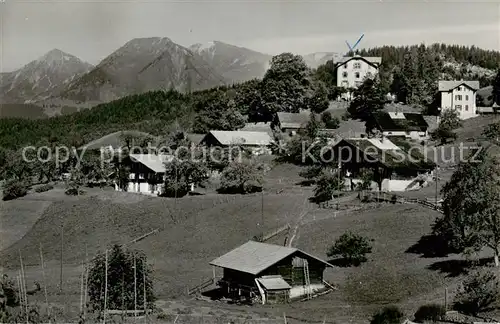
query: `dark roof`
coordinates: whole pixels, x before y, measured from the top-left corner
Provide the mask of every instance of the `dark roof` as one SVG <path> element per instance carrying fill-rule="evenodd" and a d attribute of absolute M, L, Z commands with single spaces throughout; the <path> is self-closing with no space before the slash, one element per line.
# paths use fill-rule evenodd
<path fill-rule="evenodd" d="M 359 59 L 363 60 L 369 64 L 373 66 L 377 66 L 381 64 L 382 60 L 382 58 L 380 57 L 364 57 L 357 55 L 350 57 L 344 57 L 340 58 L 335 61 L 335 65 L 338 66 L 346 63 L 354 59 Z"/>
<path fill-rule="evenodd" d="M 308 254 L 298 249 L 284 246 L 264 243 L 253 241 L 248 241 L 248 242 L 236 248 L 222 256 L 209 263 L 211 265 L 256 275 L 267 269 L 282 260 L 296 253 L 300 254 L 323 263 L 328 266 L 333 267 L 330 263 L 327 262 Z"/>
<path fill-rule="evenodd" d="M 381 112 L 374 115 L 375 120 L 380 130 L 385 131 L 427 131 L 428 125 L 424 118 L 422 114 L 414 113 Z"/>

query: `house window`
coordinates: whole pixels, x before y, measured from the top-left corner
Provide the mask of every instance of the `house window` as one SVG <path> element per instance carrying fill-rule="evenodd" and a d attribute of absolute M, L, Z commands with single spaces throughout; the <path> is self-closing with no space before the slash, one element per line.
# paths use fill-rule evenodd
<path fill-rule="evenodd" d="M 458 90 L 458 91 L 462 91 L 463 90 L 461 85 L 460 87 L 459 85 Z"/>
<path fill-rule="evenodd" d="M 343 74 L 342 74 L 344 78 L 347 78 L 348 77 L 348 73 L 347 72 L 343 72 Z"/>
<path fill-rule="evenodd" d="M 348 87 L 349 83 L 348 85 L 348 81 L 342 81 L 342 86 L 344 87 Z"/>
<path fill-rule="evenodd" d="M 353 65 L 354 69 L 360 69 L 361 67 L 361 63 L 357 62 L 356 61 Z"/>
<path fill-rule="evenodd" d="M 455 105 L 455 109 L 457 110 L 461 110 L 462 109 L 462 105 Z"/>
<path fill-rule="evenodd" d="M 468 111 L 469 106 L 467 105 L 465 105 L 465 111 Z"/>
<path fill-rule="evenodd" d="M 455 95 L 455 100 L 462 100 L 462 95 Z"/>
<path fill-rule="evenodd" d="M 363 83 L 360 81 L 356 81 L 355 84 L 356 87 L 358 87 Z"/>
<path fill-rule="evenodd" d="M 348 67 L 347 63 L 345 64 L 344 65 L 344 69 L 347 69 Z"/>
<path fill-rule="evenodd" d="M 355 78 L 358 79 L 360 78 L 360 73 L 358 72 L 355 73 Z"/>
<path fill-rule="evenodd" d="M 467 95 L 465 95 L 465 100 L 469 100 L 469 96 Z"/>

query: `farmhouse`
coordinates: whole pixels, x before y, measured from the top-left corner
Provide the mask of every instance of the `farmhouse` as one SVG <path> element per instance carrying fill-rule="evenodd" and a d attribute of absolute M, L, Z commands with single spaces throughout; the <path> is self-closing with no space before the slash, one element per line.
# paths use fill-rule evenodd
<path fill-rule="evenodd" d="M 374 115 L 374 119 L 378 129 L 381 131 L 384 136 L 395 136 L 408 138 L 416 140 L 428 139 L 428 125 L 422 114 L 416 113 L 390 112 L 381 112 Z"/>
<path fill-rule="evenodd" d="M 307 110 L 306 112 L 296 113 L 280 112 L 276 113 L 274 118 L 272 124 L 273 129 L 281 131 L 282 133 L 286 133 L 291 136 L 295 135 L 300 129 L 303 129 L 308 122 L 310 118 L 310 114 Z"/>
<path fill-rule="evenodd" d="M 269 146 L 272 142 L 271 136 L 265 132 L 243 131 L 211 131 L 201 140 L 200 145 L 204 145 L 210 147 L 219 147 L 240 146 L 248 149 L 252 151 L 254 155 L 270 153 Z"/>
<path fill-rule="evenodd" d="M 349 175 L 353 183 L 359 182 L 362 170 L 367 169 L 371 170 L 374 174 L 374 180 L 381 191 L 403 191 L 412 189 L 415 186 L 420 184 L 420 178 L 424 175 L 428 175 L 435 167 L 434 163 L 426 159 L 425 156 L 418 156 L 415 152 L 411 155 L 406 152 L 386 138 L 379 139 L 361 138 L 351 138 L 349 139 L 342 139 L 333 146 L 333 152 L 340 160 L 342 174 Z"/>
<path fill-rule="evenodd" d="M 295 248 L 252 241 L 249 241 L 224 255 L 210 262 L 211 266 L 223 268 L 223 276 L 217 283 L 226 297 L 234 299 L 259 299 L 263 303 L 287 302 L 294 298 L 311 294 L 317 291 L 325 290 L 328 285 L 323 279 L 323 273 L 326 267 L 334 267 L 329 263 Z"/>
<path fill-rule="evenodd" d="M 461 119 L 468 119 L 476 116 L 476 93 L 480 86 L 478 81 L 439 81 L 439 88 L 441 103 L 440 108 L 442 112 L 448 109 L 453 109 L 457 111 Z"/>
<path fill-rule="evenodd" d="M 337 86 L 348 89 L 356 88 L 361 85 L 365 78 L 371 78 L 378 74 L 379 67 L 382 61 L 382 57 L 364 57 L 357 55 L 350 57 L 342 57 L 335 62 L 335 66 L 337 77 Z M 349 92 L 343 95 L 345 99 L 350 99 L 351 95 Z"/>
<path fill-rule="evenodd" d="M 119 163 L 130 168 L 129 178 L 127 183 L 115 182 L 115 190 L 155 195 L 160 194 L 165 180 L 165 164 L 173 160 L 173 156 L 164 154 L 129 154 L 129 156 Z"/>

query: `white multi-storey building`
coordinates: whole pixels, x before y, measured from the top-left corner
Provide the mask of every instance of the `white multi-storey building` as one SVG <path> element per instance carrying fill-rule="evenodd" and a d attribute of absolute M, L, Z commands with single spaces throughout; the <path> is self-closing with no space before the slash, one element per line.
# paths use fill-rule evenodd
<path fill-rule="evenodd" d="M 363 83 L 364 79 L 368 77 L 374 77 L 378 72 L 379 67 L 382 61 L 382 57 L 364 57 L 357 55 L 352 57 L 343 57 L 336 61 L 335 65 L 337 76 L 337 86 L 345 88 L 356 88 Z"/>
<path fill-rule="evenodd" d="M 458 112 L 460 119 L 468 119 L 476 116 L 476 93 L 480 86 L 479 81 L 440 81 L 438 86 L 441 97 L 441 113 L 447 109 L 453 109 Z"/>

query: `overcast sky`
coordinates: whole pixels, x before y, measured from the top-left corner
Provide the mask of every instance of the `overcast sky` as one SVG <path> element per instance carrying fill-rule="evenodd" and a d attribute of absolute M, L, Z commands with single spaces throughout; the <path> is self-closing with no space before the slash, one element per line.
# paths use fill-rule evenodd
<path fill-rule="evenodd" d="M 94 65 L 128 41 L 137 37 L 168 37 L 183 46 L 217 40 L 271 54 L 289 51 L 299 54 L 323 51 L 343 52 L 347 50 L 345 39 L 353 44 L 362 33 L 366 35 L 360 44 L 360 48 L 387 44 L 396 45 L 441 42 L 453 44 L 475 45 L 487 49 L 500 50 L 500 7 L 498 1 L 405 1 L 401 0 L 343 1 L 259 1 L 255 0 L 239 1 L 235 0 L 215 1 L 160 1 L 72 1 L 60 0 L 56 2 L 43 0 L 28 1 L 12 0 L 0 0 L 1 34 L 0 60 L 3 71 L 11 71 L 39 57 L 54 48 L 58 48 Z"/>

